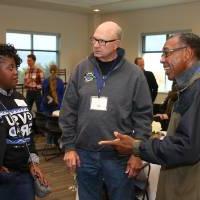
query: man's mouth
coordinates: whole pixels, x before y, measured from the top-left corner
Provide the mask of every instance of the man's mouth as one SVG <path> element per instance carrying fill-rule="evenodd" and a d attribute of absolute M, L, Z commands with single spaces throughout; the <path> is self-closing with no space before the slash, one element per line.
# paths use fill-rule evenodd
<path fill-rule="evenodd" d="M 164 67 L 165 72 L 166 71 L 170 70 L 170 67 Z"/>

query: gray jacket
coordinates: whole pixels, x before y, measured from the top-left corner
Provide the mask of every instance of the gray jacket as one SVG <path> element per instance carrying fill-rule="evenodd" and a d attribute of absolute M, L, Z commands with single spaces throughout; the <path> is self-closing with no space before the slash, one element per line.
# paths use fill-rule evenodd
<path fill-rule="evenodd" d="M 146 80 L 141 70 L 135 65 L 128 62 L 123 56 L 124 56 L 121 49 L 118 54 L 121 58 L 120 62 L 116 65 L 105 82 L 105 84 L 100 95 L 108 98 L 107 111 L 98 111 L 90 109 L 91 97 L 94 96 L 98 96 L 98 92 L 96 82 L 96 77 L 93 75 L 95 66 L 101 75 L 98 63 L 93 55 L 92 55 L 83 61 L 78 65 L 73 73 L 66 89 L 61 108 L 59 123 L 63 133 L 62 136 L 62 141 L 65 149 L 71 149 L 80 148 L 93 151 L 110 150 L 111 147 L 103 147 L 97 144 L 101 140 L 113 139 L 113 132 L 118 131 L 143 139 L 148 138 L 151 132 L 152 108 L 151 98 Z"/>

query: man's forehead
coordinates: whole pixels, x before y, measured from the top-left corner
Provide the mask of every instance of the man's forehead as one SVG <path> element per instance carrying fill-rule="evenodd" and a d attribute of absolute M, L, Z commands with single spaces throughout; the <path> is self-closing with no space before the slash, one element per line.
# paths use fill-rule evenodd
<path fill-rule="evenodd" d="M 114 39 L 115 39 L 115 35 L 108 32 L 97 32 L 99 31 L 95 32 L 93 36 L 97 39 L 109 40 Z"/>
<path fill-rule="evenodd" d="M 95 30 L 95 31 L 93 36 L 96 37 L 98 37 L 99 40 L 99 38 L 102 39 L 116 39 L 114 38 L 116 34 L 116 30 L 110 27 L 105 26 L 101 26 L 99 27 Z"/>
<path fill-rule="evenodd" d="M 166 49 L 173 48 L 174 48 L 178 46 L 179 42 L 180 42 L 178 37 L 176 36 L 177 37 L 173 37 L 169 39 L 168 39 L 164 45 L 163 49 L 165 49 L 168 48 Z"/>

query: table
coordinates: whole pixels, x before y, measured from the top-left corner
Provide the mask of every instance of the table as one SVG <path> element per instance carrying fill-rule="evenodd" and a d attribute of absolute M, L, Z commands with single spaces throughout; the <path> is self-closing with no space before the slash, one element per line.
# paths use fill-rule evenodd
<path fill-rule="evenodd" d="M 57 117 L 59 117 L 60 110 L 57 110 L 52 112 L 52 116 Z"/>
<path fill-rule="evenodd" d="M 157 187 L 158 182 L 159 178 L 160 170 L 161 166 L 160 165 L 152 164 L 151 165 L 151 169 L 149 179 L 149 200 L 155 200 L 156 197 Z M 165 131 L 160 131 L 161 135 L 163 135 L 160 139 L 162 140 L 166 135 L 167 132 Z"/>

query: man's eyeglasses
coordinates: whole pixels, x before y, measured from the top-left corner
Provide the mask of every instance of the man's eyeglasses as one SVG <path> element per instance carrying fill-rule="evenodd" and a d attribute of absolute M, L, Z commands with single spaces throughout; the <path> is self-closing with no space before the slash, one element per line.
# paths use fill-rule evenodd
<path fill-rule="evenodd" d="M 172 53 L 173 55 L 173 51 L 174 52 L 187 48 L 187 46 L 183 46 L 185 47 L 181 47 L 172 49 L 164 49 L 162 52 L 162 57 L 167 57 L 171 55 Z"/>
<path fill-rule="evenodd" d="M 101 46 L 106 46 L 107 43 L 116 41 L 118 39 L 109 40 L 97 39 L 93 37 L 90 37 L 90 40 L 92 45 L 96 44 L 97 41 L 100 47 Z"/>

